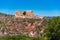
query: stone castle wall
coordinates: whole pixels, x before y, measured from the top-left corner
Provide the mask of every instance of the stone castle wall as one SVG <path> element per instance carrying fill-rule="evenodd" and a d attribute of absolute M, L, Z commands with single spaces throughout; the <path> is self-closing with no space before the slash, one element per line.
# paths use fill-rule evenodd
<path fill-rule="evenodd" d="M 29 10 L 30 11 L 26 11 L 26 15 L 29 16 L 34 16 L 33 11 Z"/>
<path fill-rule="evenodd" d="M 33 18 L 40 19 L 38 18 L 42 19 L 44 17 L 40 16 L 35 16 L 33 12 L 34 11 L 29 10 L 23 11 L 17 10 L 15 16 L 15 17 L 20 18 Z"/>
<path fill-rule="evenodd" d="M 32 11 L 30 10 L 25 11 L 21 11 L 17 10 L 16 13 L 17 14 L 14 16 L 18 17 L 22 17 L 22 18 L 26 16 L 31 17 L 35 16 L 34 15 Z"/>

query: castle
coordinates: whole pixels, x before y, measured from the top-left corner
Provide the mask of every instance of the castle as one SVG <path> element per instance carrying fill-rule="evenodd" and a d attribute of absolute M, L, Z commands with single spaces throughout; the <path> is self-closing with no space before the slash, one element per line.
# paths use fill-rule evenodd
<path fill-rule="evenodd" d="M 41 18 L 42 19 L 44 17 L 40 16 L 36 16 L 34 15 L 32 10 L 28 10 L 24 11 L 17 10 L 15 16 L 17 18 Z"/>

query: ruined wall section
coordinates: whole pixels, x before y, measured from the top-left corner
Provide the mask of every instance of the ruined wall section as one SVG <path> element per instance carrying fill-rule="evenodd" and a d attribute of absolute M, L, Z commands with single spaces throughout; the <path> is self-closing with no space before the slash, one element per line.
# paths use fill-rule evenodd
<path fill-rule="evenodd" d="M 33 17 L 34 16 L 33 11 L 29 10 L 26 11 L 26 16 L 30 16 Z"/>
<path fill-rule="evenodd" d="M 17 10 L 15 16 L 18 18 L 24 18 L 26 17 L 22 14 L 23 12 L 24 11 Z"/>
<path fill-rule="evenodd" d="M 16 15 L 21 16 L 23 16 L 22 11 L 17 10 L 16 13 Z"/>
<path fill-rule="evenodd" d="M 35 16 L 32 10 L 28 10 L 24 11 L 17 10 L 15 16 L 15 17 L 20 18 L 34 18 L 39 19 L 43 19 L 43 17 L 41 16 Z"/>
<path fill-rule="evenodd" d="M 15 15 L 16 17 L 25 18 L 32 18 L 34 15 L 32 11 L 30 10 L 25 11 L 21 11 L 17 10 Z M 25 15 L 24 16 L 24 14 L 25 14 Z"/>

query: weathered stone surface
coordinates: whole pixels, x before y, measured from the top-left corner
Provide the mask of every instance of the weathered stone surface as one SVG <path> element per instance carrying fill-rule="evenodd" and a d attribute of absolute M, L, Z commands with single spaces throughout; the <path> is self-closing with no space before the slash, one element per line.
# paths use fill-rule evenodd
<path fill-rule="evenodd" d="M 34 18 L 39 19 L 43 19 L 43 17 L 41 16 L 35 16 L 32 10 L 28 10 L 24 11 L 17 10 L 15 16 L 15 17 L 20 18 Z"/>
<path fill-rule="evenodd" d="M 32 11 L 30 10 L 25 11 L 21 11 L 17 10 L 15 15 L 16 17 L 25 18 L 27 17 L 32 18 L 34 15 Z"/>
<path fill-rule="evenodd" d="M 17 10 L 16 13 L 16 15 L 21 16 L 23 16 L 22 11 Z"/>
<path fill-rule="evenodd" d="M 26 13 L 27 16 L 34 16 L 33 11 L 29 10 L 27 10 Z"/>

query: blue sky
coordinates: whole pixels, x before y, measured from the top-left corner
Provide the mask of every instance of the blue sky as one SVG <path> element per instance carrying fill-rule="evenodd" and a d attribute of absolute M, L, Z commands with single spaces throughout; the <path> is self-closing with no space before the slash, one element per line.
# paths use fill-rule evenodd
<path fill-rule="evenodd" d="M 33 13 L 34 11 L 35 15 L 46 16 L 60 16 L 60 0 L 0 0 L 0 12 L 1 12 L 9 14 L 13 14 L 14 15 L 16 10 L 33 10 Z"/>

